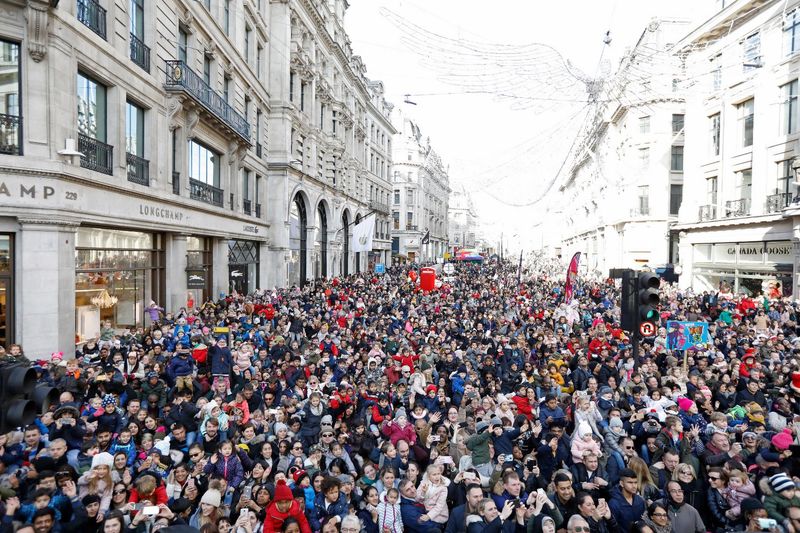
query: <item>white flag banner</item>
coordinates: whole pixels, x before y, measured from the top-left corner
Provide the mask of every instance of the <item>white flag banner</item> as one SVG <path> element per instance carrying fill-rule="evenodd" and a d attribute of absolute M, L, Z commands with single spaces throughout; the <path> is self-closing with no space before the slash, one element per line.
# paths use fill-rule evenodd
<path fill-rule="evenodd" d="M 351 250 L 353 252 L 360 252 L 371 251 L 373 244 L 373 236 L 376 216 L 374 214 L 367 217 L 353 227 L 352 233 Z"/>

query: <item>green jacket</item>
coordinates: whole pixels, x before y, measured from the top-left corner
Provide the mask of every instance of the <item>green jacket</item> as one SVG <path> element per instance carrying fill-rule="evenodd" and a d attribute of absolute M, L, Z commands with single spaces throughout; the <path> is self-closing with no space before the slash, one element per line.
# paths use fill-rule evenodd
<path fill-rule="evenodd" d="M 800 496 L 795 495 L 792 499 L 788 499 L 779 494 L 773 493 L 764 497 L 764 506 L 768 513 L 769 518 L 775 519 L 779 524 L 783 523 L 788 515 L 788 507 L 800 507 Z"/>
<path fill-rule="evenodd" d="M 489 463 L 490 459 L 489 446 L 490 434 L 488 429 L 481 433 L 473 435 L 467 440 L 466 446 L 472 453 L 472 461 L 474 466 L 480 466 Z"/>

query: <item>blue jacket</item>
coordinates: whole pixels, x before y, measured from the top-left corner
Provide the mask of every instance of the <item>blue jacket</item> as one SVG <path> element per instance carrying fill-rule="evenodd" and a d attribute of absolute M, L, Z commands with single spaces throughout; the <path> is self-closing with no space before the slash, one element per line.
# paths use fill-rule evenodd
<path fill-rule="evenodd" d="M 317 494 L 314 502 L 314 506 L 309 515 L 309 523 L 313 531 L 318 531 L 322 528 L 321 523 L 327 517 L 337 515 L 344 519 L 348 512 L 348 505 L 346 500 L 344 494 L 340 493 L 338 501 L 332 504 L 326 508 L 326 502 L 324 494 Z"/>
<path fill-rule="evenodd" d="M 232 369 L 232 355 L 230 349 L 226 347 L 222 350 L 219 346 L 215 345 L 209 348 L 208 353 L 211 363 L 211 372 L 215 375 L 224 375 L 226 376 L 230 374 Z"/>
<path fill-rule="evenodd" d="M 184 377 L 192 374 L 194 366 L 194 359 L 187 354 L 185 355 L 177 355 L 172 358 L 167 368 L 167 375 L 173 380 L 177 377 Z"/>
<path fill-rule="evenodd" d="M 440 532 L 439 525 L 434 522 L 428 521 L 420 521 L 420 517 L 427 512 L 424 505 L 408 498 L 401 497 L 400 505 L 401 509 L 401 516 L 404 528 L 404 532 L 415 533 L 431 533 Z"/>
<path fill-rule="evenodd" d="M 611 492 L 611 497 L 608 503 L 612 514 L 622 531 L 629 531 L 630 525 L 639 520 L 640 520 L 646 509 L 646 503 L 644 499 L 637 494 L 634 495 L 632 503 L 628 503 L 622 493 L 620 487 L 614 487 Z"/>

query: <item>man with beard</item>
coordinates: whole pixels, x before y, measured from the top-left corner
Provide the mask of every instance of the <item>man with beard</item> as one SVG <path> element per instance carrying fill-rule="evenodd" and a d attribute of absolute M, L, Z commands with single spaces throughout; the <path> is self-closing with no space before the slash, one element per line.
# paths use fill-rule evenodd
<path fill-rule="evenodd" d="M 693 507 L 684 501 L 684 492 L 678 481 L 669 481 L 666 486 L 665 492 L 666 496 L 660 502 L 666 508 L 671 520 L 673 531 L 684 533 L 704 533 L 706 529 L 702 519 L 698 511 Z"/>

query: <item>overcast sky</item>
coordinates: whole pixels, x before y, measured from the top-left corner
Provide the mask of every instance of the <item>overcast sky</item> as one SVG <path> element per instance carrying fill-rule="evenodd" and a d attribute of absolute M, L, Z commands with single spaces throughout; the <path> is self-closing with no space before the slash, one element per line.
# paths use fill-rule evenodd
<path fill-rule="evenodd" d="M 463 94 L 463 89 L 440 81 L 440 75 L 430 66 L 445 63 L 438 48 L 432 45 L 426 57 L 409 49 L 402 39 L 409 34 L 386 16 L 386 8 L 409 22 L 445 37 L 508 45 L 545 44 L 553 47 L 575 66 L 591 77 L 613 69 L 626 48 L 633 46 L 652 17 L 672 17 L 701 21 L 710 16 L 716 0 L 577 0 L 570 2 L 546 2 L 530 0 L 352 0 L 344 21 L 355 53 L 364 57 L 369 79 L 383 80 L 389 101 L 411 112 L 450 168 L 451 188 L 462 186 L 472 192 L 484 229 L 495 240 L 502 230 L 512 249 L 533 246 L 528 236 L 542 206 L 521 207 L 538 199 L 560 165 L 573 140 L 577 118 L 586 105 L 582 102 L 548 102 L 500 99 L 487 94 Z M 607 31 L 611 32 L 611 45 L 604 44 L 603 39 Z M 406 93 L 416 106 L 402 104 Z"/>

